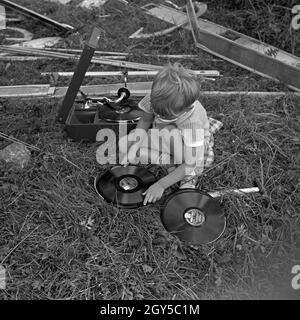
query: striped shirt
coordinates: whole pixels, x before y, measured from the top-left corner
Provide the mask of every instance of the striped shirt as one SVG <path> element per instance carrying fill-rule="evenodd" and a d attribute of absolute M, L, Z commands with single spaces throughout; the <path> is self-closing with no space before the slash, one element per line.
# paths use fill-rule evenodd
<path fill-rule="evenodd" d="M 183 114 L 172 122 L 168 122 L 167 124 L 175 125 L 180 131 L 184 142 L 184 159 L 187 164 L 193 163 L 193 158 L 197 155 L 196 171 L 201 174 L 204 168 L 208 167 L 212 164 L 214 156 L 213 151 L 213 133 L 217 131 L 222 127 L 222 123 L 217 120 L 208 117 L 205 109 L 197 99 L 193 104 L 191 110 Z M 150 100 L 150 94 L 147 94 L 138 104 L 139 108 L 148 113 L 153 113 Z M 155 115 L 153 123 L 153 128 L 161 129 L 167 125 L 156 116 Z"/>

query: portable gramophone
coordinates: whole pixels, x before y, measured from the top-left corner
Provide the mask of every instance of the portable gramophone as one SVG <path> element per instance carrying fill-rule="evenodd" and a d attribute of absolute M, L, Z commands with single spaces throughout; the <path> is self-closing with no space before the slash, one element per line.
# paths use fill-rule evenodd
<path fill-rule="evenodd" d="M 90 64 L 100 38 L 100 29 L 95 27 L 88 42 L 84 47 L 77 66 L 61 106 L 58 112 L 57 120 L 65 124 L 65 128 L 67 133 L 70 138 L 76 141 L 84 140 L 87 141 L 95 141 L 97 132 L 101 129 L 109 127 L 117 131 L 120 123 L 125 124 L 128 132 L 133 129 L 140 118 L 143 111 L 137 107 L 137 102 L 130 98 L 130 92 L 127 87 L 127 73 L 123 72 L 124 78 L 124 87 L 119 88 L 114 96 L 110 97 L 104 96 L 94 97 L 90 97 L 80 88 L 86 72 Z M 78 99 L 78 93 L 82 96 Z"/>

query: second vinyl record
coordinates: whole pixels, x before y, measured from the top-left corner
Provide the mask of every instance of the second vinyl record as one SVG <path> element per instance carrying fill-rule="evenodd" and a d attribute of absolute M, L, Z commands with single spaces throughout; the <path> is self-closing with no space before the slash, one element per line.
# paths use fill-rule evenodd
<path fill-rule="evenodd" d="M 206 194 L 202 193 L 198 190 L 194 189 L 182 189 L 171 195 L 166 201 L 161 210 L 161 219 L 163 224 L 167 231 L 178 237 L 179 239 L 195 245 L 206 244 L 214 241 L 220 237 L 225 229 L 226 224 L 226 220 L 218 201 Z"/>

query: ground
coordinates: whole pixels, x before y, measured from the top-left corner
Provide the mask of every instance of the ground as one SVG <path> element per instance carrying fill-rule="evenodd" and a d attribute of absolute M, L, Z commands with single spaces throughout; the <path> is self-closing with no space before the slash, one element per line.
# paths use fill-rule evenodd
<path fill-rule="evenodd" d="M 68 141 L 61 125 L 54 120 L 62 99 L 37 99 L 33 100 L 5 99 L 0 100 L 0 131 L 39 148 L 31 151 L 31 159 L 25 168 L 19 169 L 3 160 L 0 164 L 0 263 L 7 271 L 7 290 L 0 290 L 0 299 L 263 299 L 296 298 L 300 296 L 300 292 L 292 289 L 292 267 L 300 262 L 299 179 L 299 97 L 288 94 L 277 98 L 266 97 L 258 98 L 242 96 L 205 98 L 202 102 L 210 116 L 223 121 L 224 127 L 215 137 L 216 164 L 223 160 L 222 165 L 217 165 L 201 178 L 201 190 L 206 191 L 228 188 L 252 187 L 257 180 L 264 192 L 241 197 L 226 195 L 219 200 L 227 219 L 227 227 L 221 238 L 212 244 L 196 247 L 183 243 L 165 231 L 160 220 L 158 205 L 129 211 L 113 208 L 100 200 L 93 188 L 93 178 L 108 167 L 98 165 L 95 156 L 98 144 Z M 143 14 L 138 7 L 148 1 L 130 1 L 131 5 L 125 10 L 106 8 L 111 17 L 104 20 L 99 17 L 100 9 L 89 10 L 75 7 L 76 0 L 69 7 L 48 1 L 41 7 L 38 1 L 20 0 L 21 5 L 78 28 L 78 33 L 69 35 L 65 40 L 64 47 L 81 48 L 95 24 L 103 29 L 103 38 L 99 50 L 132 52 L 131 61 L 156 64 L 166 64 L 162 58 L 144 56 L 143 53 L 182 54 L 199 54 L 199 60 L 178 60 L 186 67 L 202 70 L 219 70 L 223 76 L 218 80 L 205 82 L 203 90 L 289 91 L 286 87 L 204 53 L 194 46 L 191 35 L 187 31 L 179 30 L 170 35 L 150 40 L 131 40 L 127 37 L 142 26 L 147 30 L 157 30 L 167 25 Z M 267 42 L 299 56 L 299 32 L 289 30 L 291 3 L 254 1 L 209 2 L 206 18 Z M 74 71 L 76 62 L 64 60 L 46 60 L 33 62 L 0 62 L 0 85 L 49 83 L 50 78 L 40 76 L 40 72 L 59 71 Z M 26 18 L 21 25 L 39 37 L 57 35 L 56 31 Z M 120 82 L 120 77 L 101 79 L 85 78 L 84 84 Z M 108 66 L 91 65 L 90 70 L 118 70 Z M 56 85 L 68 85 L 69 79 L 59 79 Z M 1 150 L 11 142 L 0 140 Z M 182 6 L 184 1 L 173 1 Z"/>

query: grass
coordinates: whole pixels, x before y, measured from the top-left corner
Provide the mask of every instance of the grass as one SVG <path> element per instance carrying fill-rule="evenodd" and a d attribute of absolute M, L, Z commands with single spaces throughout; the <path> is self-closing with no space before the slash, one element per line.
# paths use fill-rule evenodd
<path fill-rule="evenodd" d="M 276 0 L 272 1 L 256 0 L 247 0 L 225 1 L 220 2 L 213 0 L 209 2 L 213 6 L 218 6 L 225 13 L 222 18 L 222 24 L 223 24 L 239 32 L 244 33 L 261 41 L 268 43 L 292 53 L 293 54 L 299 55 L 299 36 L 297 31 L 291 28 L 292 12 L 293 6 L 297 5 L 297 0 L 292 0 L 280 1 Z M 213 14 L 213 12 L 208 12 L 210 20 L 220 24 L 219 17 Z"/>
<path fill-rule="evenodd" d="M 227 227 L 222 237 L 213 244 L 193 247 L 181 242 L 165 231 L 160 221 L 158 205 L 130 211 L 118 209 L 108 205 L 99 199 L 93 188 L 93 178 L 109 166 L 98 166 L 95 158 L 97 145 L 67 141 L 62 126 L 55 121 L 57 110 L 62 100 L 23 100 L 3 99 L 0 103 L 0 130 L 37 147 L 40 151 L 32 151 L 30 163 L 22 170 L 9 163 L 0 162 L 0 264 L 7 269 L 7 289 L 0 291 L 1 299 L 222 299 L 263 299 L 296 298 L 299 292 L 291 289 L 291 267 L 300 262 L 299 179 L 299 99 L 288 95 L 280 98 L 253 98 L 245 97 L 207 98 L 202 101 L 210 116 L 222 121 L 225 127 L 215 137 L 215 162 L 226 160 L 201 178 L 201 187 L 203 191 L 253 186 L 255 179 L 261 184 L 264 194 L 250 194 L 244 197 L 225 195 L 219 200 L 227 218 Z M 213 61 L 210 56 L 193 49 L 191 36 L 187 32 L 179 31 L 173 35 L 149 41 L 132 41 L 127 38 L 140 25 L 151 28 L 151 18 L 143 16 L 137 5 L 120 12 L 111 10 L 113 16 L 104 23 L 97 18 L 97 9 L 91 12 L 73 7 L 69 9 L 54 3 L 46 3 L 42 10 L 52 18 L 79 27 L 81 33 L 67 37 L 65 46 L 80 47 L 94 23 L 103 27 L 104 38 L 99 50 L 134 51 L 133 61 L 162 64 L 166 61 L 142 56 L 144 52 L 175 53 L 200 53 L 199 61 L 183 61 L 184 65 L 196 69 L 218 69 L 225 77 L 205 84 L 207 90 L 285 90 L 285 86 L 262 78 L 225 62 Z M 74 71 L 74 62 L 54 60 L 29 63 L 0 63 L 0 85 L 47 83 L 47 79 L 40 77 L 39 72 L 57 70 Z M 26 26 L 34 28 L 38 36 L 44 36 L 44 31 L 28 20 Z M 33 10 L 39 11 L 35 1 L 18 1 Z M 222 17 L 222 13 L 212 2 L 210 11 Z M 112 81 L 86 78 L 86 84 Z M 114 68 L 91 65 L 91 70 L 110 70 Z M 8 145 L 8 141 L 0 140 L 0 150 Z M 62 85 L 69 80 L 59 80 Z M 180 6 L 184 1 L 176 1 Z"/>

